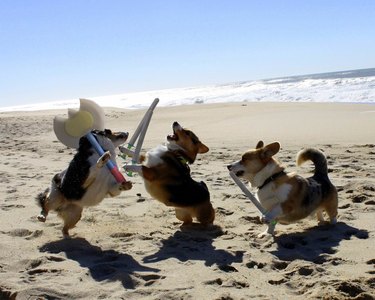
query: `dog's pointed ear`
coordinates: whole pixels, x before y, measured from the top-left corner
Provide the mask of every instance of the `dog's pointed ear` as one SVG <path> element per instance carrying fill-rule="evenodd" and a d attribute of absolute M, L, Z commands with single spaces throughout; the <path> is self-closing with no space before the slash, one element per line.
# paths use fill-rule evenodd
<path fill-rule="evenodd" d="M 259 141 L 256 146 L 256 149 L 259 149 L 263 147 L 264 145 L 263 141 Z"/>
<path fill-rule="evenodd" d="M 275 154 L 279 152 L 280 148 L 280 143 L 278 142 L 274 142 L 264 147 L 263 152 L 262 154 L 264 158 L 270 158 L 275 155 Z"/>
<path fill-rule="evenodd" d="M 202 153 L 201 154 L 205 153 L 209 151 L 209 148 L 207 146 L 200 142 L 198 150 L 198 153 Z"/>

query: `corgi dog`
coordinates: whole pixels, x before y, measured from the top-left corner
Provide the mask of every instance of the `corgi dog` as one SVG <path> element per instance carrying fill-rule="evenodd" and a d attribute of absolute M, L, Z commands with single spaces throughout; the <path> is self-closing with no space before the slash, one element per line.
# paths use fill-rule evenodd
<path fill-rule="evenodd" d="M 172 124 L 173 134 L 167 136 L 167 141 L 166 145 L 161 145 L 147 152 L 145 156 L 141 157 L 142 165 L 129 165 L 125 167 L 126 170 L 138 172 L 143 178 L 146 190 L 153 197 L 167 206 L 171 206 L 175 208 L 175 212 L 177 219 L 182 220 L 184 225 L 192 223 L 194 218 L 203 225 L 208 225 L 213 223 L 215 216 L 215 212 L 210 201 L 210 195 L 207 187 L 204 182 L 197 182 L 191 177 L 189 164 L 193 164 L 198 154 L 202 154 L 208 152 L 209 148 L 201 142 L 197 136 L 191 131 L 182 127 L 177 121 Z"/>
<path fill-rule="evenodd" d="M 325 155 L 320 151 L 312 148 L 301 150 L 297 155 L 297 165 L 300 165 L 306 161 L 312 161 L 315 167 L 314 174 L 312 177 L 306 178 L 293 173 L 286 173 L 283 166 L 273 157 L 280 151 L 280 144 L 275 142 L 265 146 L 263 142 L 259 141 L 255 149 L 251 149 L 243 154 L 241 160 L 228 165 L 227 168 L 239 177 L 246 179 L 252 187 L 257 188 L 257 197 L 267 212 L 262 218 L 262 221 L 268 223 L 268 229 L 259 236 L 263 236 L 269 234 L 273 235 L 276 222 L 283 224 L 289 224 L 295 222 L 304 218 L 315 212 L 320 225 L 324 223 L 323 210 L 327 213 L 331 224 L 336 223 L 338 200 L 337 190 L 328 177 L 327 161 Z"/>
<path fill-rule="evenodd" d="M 57 212 L 58 216 L 62 218 L 64 223 L 62 231 L 64 237 L 68 237 L 70 229 L 74 227 L 81 218 L 82 212 L 84 207 L 93 206 L 97 205 L 107 196 L 113 197 L 119 195 L 122 191 L 131 189 L 132 183 L 128 181 L 119 184 L 112 175 L 106 165 L 107 161 L 111 159 L 116 166 L 115 156 L 116 158 L 115 148 L 124 143 L 128 137 L 128 133 L 122 132 L 113 132 L 110 130 L 106 129 L 103 131 L 93 130 L 92 133 L 105 152 L 102 156 L 99 156 L 86 136 L 80 137 L 78 150 L 67 169 L 55 175 L 52 180 L 51 186 L 37 196 L 37 202 L 42 209 L 40 215 L 36 218 L 40 221 L 45 223 L 48 213 L 52 210 Z"/>

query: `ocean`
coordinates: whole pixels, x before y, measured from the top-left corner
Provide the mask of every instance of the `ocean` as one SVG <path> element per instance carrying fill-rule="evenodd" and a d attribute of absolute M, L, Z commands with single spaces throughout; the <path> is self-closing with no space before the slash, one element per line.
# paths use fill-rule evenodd
<path fill-rule="evenodd" d="M 159 90 L 95 97 L 89 98 L 103 107 L 112 107 L 128 109 L 140 109 L 148 107 L 155 97 L 160 99 L 158 106 L 195 105 L 206 103 L 253 102 L 332 102 L 365 103 L 375 103 L 375 68 L 307 75 L 239 82 L 224 84 Z M 57 109 L 75 108 L 79 106 L 79 98 L 58 101 L 6 107 L 0 108 L 0 112 L 13 111 L 31 111 Z"/>

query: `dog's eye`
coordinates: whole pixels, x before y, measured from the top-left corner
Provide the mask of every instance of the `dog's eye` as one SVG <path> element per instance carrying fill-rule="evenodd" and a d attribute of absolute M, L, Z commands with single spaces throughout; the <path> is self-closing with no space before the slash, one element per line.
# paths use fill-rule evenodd
<path fill-rule="evenodd" d="M 199 139 L 191 132 L 189 131 L 185 133 L 189 136 L 189 137 L 194 145 L 195 145 L 199 143 Z"/>
<path fill-rule="evenodd" d="M 194 136 L 190 135 L 191 140 L 194 145 L 195 145 L 199 143 L 199 140 Z"/>

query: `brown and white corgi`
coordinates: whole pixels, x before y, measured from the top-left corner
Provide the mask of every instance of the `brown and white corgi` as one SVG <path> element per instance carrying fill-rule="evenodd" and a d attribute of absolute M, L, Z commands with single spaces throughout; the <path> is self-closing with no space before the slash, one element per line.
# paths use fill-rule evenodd
<path fill-rule="evenodd" d="M 85 136 L 80 138 L 78 150 L 67 169 L 55 175 L 52 180 L 51 186 L 37 196 L 37 202 L 41 206 L 42 210 L 38 217 L 38 221 L 45 222 L 49 211 L 54 210 L 63 219 L 64 223 L 62 231 L 65 237 L 69 237 L 69 229 L 73 228 L 81 218 L 83 208 L 99 204 L 105 197 L 109 196 L 113 197 L 119 195 L 123 190 L 128 190 L 132 187 L 132 183 L 128 181 L 119 184 L 112 175 L 106 165 L 107 161 L 111 159 L 114 164 L 116 164 L 116 157 L 115 148 L 124 143 L 128 137 L 128 133 L 122 132 L 113 132 L 107 129 L 103 131 L 94 130 L 92 133 L 105 152 L 100 158 L 97 153 L 89 141 Z"/>
<path fill-rule="evenodd" d="M 215 212 L 210 201 L 210 195 L 207 187 L 204 182 L 197 182 L 191 177 L 189 164 L 193 164 L 198 154 L 202 154 L 208 152 L 209 148 L 201 142 L 197 136 L 192 131 L 182 128 L 178 122 L 174 122 L 172 127 L 173 129 L 173 134 L 167 136 L 167 141 L 166 145 L 161 145 L 147 152 L 142 165 L 131 165 L 124 167 L 128 170 L 137 172 L 143 177 L 146 190 L 154 198 L 168 206 L 175 207 L 176 217 L 186 225 L 192 223 L 194 218 L 203 225 L 213 224 Z"/>
<path fill-rule="evenodd" d="M 251 149 L 243 154 L 241 160 L 228 165 L 227 168 L 239 177 L 246 179 L 251 186 L 258 189 L 257 196 L 260 202 L 267 212 L 262 218 L 264 222 L 269 223 L 269 227 L 262 235 L 269 234 L 273 234 L 276 222 L 283 224 L 288 224 L 303 219 L 316 211 L 318 220 L 320 224 L 324 223 L 323 211 L 326 212 L 331 223 L 336 223 L 338 200 L 337 191 L 335 187 L 331 182 L 328 176 L 327 160 L 321 151 L 314 149 L 305 149 L 300 151 L 297 155 L 297 166 L 308 160 L 313 162 L 315 166 L 314 176 L 306 178 L 293 173 L 286 173 L 283 166 L 273 157 L 280 149 L 280 145 L 277 141 L 266 146 L 261 141 L 257 144 L 256 149 Z"/>

